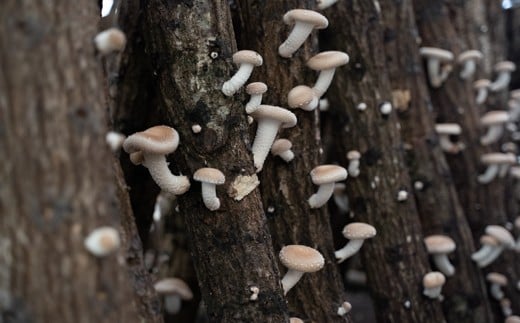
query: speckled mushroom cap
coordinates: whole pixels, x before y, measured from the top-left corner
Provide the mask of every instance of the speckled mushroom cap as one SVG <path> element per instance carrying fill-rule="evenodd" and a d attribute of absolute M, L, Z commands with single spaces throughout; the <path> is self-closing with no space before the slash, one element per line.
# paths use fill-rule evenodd
<path fill-rule="evenodd" d="M 515 245 L 515 241 L 513 237 L 510 232 L 503 227 L 498 225 L 488 225 L 485 229 L 485 233 L 495 238 L 502 244 L 509 248 L 511 248 Z"/>
<path fill-rule="evenodd" d="M 468 50 L 463 52 L 457 57 L 457 61 L 460 63 L 462 63 L 468 60 L 481 60 L 483 57 L 483 55 L 481 51 L 475 50 Z"/>
<path fill-rule="evenodd" d="M 492 236 L 488 235 L 484 234 L 486 235 L 482 235 L 479 240 L 481 244 L 485 245 L 498 246 L 500 243 L 497 239 Z"/>
<path fill-rule="evenodd" d="M 440 272 L 434 271 L 426 274 L 423 278 L 423 287 L 426 288 L 434 288 L 438 287 L 443 286 L 446 280 L 445 276 Z"/>
<path fill-rule="evenodd" d="M 350 240 L 355 239 L 369 239 L 374 237 L 377 233 L 376 229 L 373 226 L 366 223 L 358 222 L 354 222 L 349 224 L 344 227 L 342 233 L 344 237 Z"/>
<path fill-rule="evenodd" d="M 486 280 L 494 284 L 496 284 L 502 286 L 506 286 L 508 281 L 506 276 L 502 274 L 495 272 L 491 272 L 486 275 Z"/>
<path fill-rule="evenodd" d="M 479 79 L 473 83 L 474 88 L 478 89 L 483 88 L 488 88 L 491 83 L 491 81 L 487 79 Z"/>
<path fill-rule="evenodd" d="M 304 85 L 299 85 L 290 90 L 288 94 L 288 103 L 289 107 L 294 108 L 299 108 L 303 106 L 307 105 L 312 101 L 315 96 L 315 92 L 309 87 Z"/>
<path fill-rule="evenodd" d="M 480 159 L 482 163 L 486 165 L 497 164 L 507 164 L 511 165 L 516 163 L 516 158 L 514 154 L 508 153 L 502 153 L 494 152 L 496 153 L 491 153 L 483 154 Z"/>
<path fill-rule="evenodd" d="M 511 315 L 506 318 L 504 323 L 520 323 L 520 316 L 515 315 Z"/>
<path fill-rule="evenodd" d="M 502 124 L 507 122 L 510 120 L 510 116 L 509 112 L 501 110 L 497 110 L 493 111 L 490 111 L 484 114 L 480 119 L 480 123 L 485 126 L 487 126 L 497 124 Z"/>
<path fill-rule="evenodd" d="M 256 119 L 268 118 L 277 120 L 281 122 L 281 128 L 287 128 L 294 127 L 297 122 L 297 118 L 293 113 L 286 109 L 280 107 L 268 105 L 259 105 L 250 115 Z"/>
<path fill-rule="evenodd" d="M 292 148 L 292 144 L 290 140 L 286 139 L 277 139 L 273 144 L 271 148 L 272 153 L 276 155 L 284 152 Z"/>
<path fill-rule="evenodd" d="M 184 300 L 190 300 L 193 298 L 193 294 L 190 288 L 183 280 L 176 278 L 166 278 L 159 281 L 154 284 L 154 288 L 158 294 L 176 294 L 180 296 Z"/>
<path fill-rule="evenodd" d="M 503 61 L 495 64 L 494 69 L 497 72 L 511 72 L 516 70 L 516 64 L 510 61 Z"/>
<path fill-rule="evenodd" d="M 267 85 L 265 83 L 261 82 L 255 82 L 248 84 L 246 87 L 246 93 L 250 95 L 256 95 L 265 93 L 268 89 Z"/>
<path fill-rule="evenodd" d="M 318 271 L 323 268 L 325 262 L 323 257 L 321 253 L 313 248 L 301 245 L 287 245 L 280 250 L 279 256 L 280 260 L 284 266 L 290 269 L 295 270 L 302 272 L 309 273 Z"/>
<path fill-rule="evenodd" d="M 351 160 L 356 159 L 360 159 L 361 157 L 361 155 L 359 151 L 355 150 L 351 150 L 347 152 L 347 159 Z"/>
<path fill-rule="evenodd" d="M 219 185 L 224 184 L 225 180 L 225 176 L 224 175 L 220 170 L 213 168 L 199 168 L 193 175 L 193 179 L 197 181 L 202 182 Z"/>
<path fill-rule="evenodd" d="M 449 253 L 455 250 L 456 246 L 455 242 L 449 237 L 444 235 L 432 235 L 425 238 L 424 240 L 428 253 L 433 254 Z"/>
<path fill-rule="evenodd" d="M 303 320 L 299 319 L 301 318 L 291 317 L 290 319 L 290 323 L 304 323 Z"/>
<path fill-rule="evenodd" d="M 438 134 L 449 135 L 457 135 L 461 134 L 462 130 L 461 126 L 455 123 L 443 123 L 439 124 L 435 124 L 435 130 Z"/>
<path fill-rule="evenodd" d="M 321 165 L 314 168 L 310 173 L 312 181 L 315 185 L 319 185 L 331 183 L 344 180 L 347 178 L 347 173 L 346 169 L 340 166 L 336 165 Z"/>
<path fill-rule="evenodd" d="M 442 49 L 433 47 L 421 47 L 420 50 L 420 55 L 429 58 L 436 58 L 442 61 L 450 61 L 454 59 L 454 57 L 453 53 L 447 50 Z"/>
<path fill-rule="evenodd" d="M 254 51 L 250 50 L 242 50 L 235 53 L 232 58 L 233 62 L 234 63 L 238 65 L 244 63 L 251 64 L 255 66 L 260 66 L 263 64 L 263 60 L 262 56 L 258 53 Z"/>
<path fill-rule="evenodd" d="M 339 51 L 324 51 L 314 56 L 307 61 L 306 65 L 311 69 L 320 71 L 323 70 L 335 68 L 347 64 L 349 61 L 349 57 L 346 53 Z"/>
<path fill-rule="evenodd" d="M 179 142 L 179 135 L 175 129 L 164 125 L 152 127 L 144 131 L 135 133 L 130 136 L 124 141 L 123 146 L 124 150 L 128 153 L 133 153 L 137 151 L 142 151 L 143 153 L 158 154 L 169 154 L 173 152 L 177 149 Z"/>
<path fill-rule="evenodd" d="M 290 25 L 294 24 L 297 20 L 305 23 L 311 24 L 317 29 L 325 29 L 328 25 L 328 19 L 321 14 L 315 11 L 303 9 L 293 9 L 284 14 L 283 19 L 284 23 Z"/>

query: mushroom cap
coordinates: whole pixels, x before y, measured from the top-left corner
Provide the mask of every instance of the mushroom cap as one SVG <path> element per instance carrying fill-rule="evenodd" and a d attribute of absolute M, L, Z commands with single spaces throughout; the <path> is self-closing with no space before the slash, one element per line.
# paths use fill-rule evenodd
<path fill-rule="evenodd" d="M 150 127 L 144 131 L 135 133 L 131 135 L 124 141 L 123 146 L 124 150 L 128 153 L 133 153 L 137 151 L 142 151 L 145 155 L 146 153 L 155 154 L 163 154 L 165 155 L 173 152 L 177 149 L 179 142 L 179 135 L 175 129 L 164 125 Z"/>
<path fill-rule="evenodd" d="M 354 222 L 346 225 L 343 229 L 342 233 L 344 237 L 350 240 L 355 239 L 357 240 L 362 239 L 366 239 L 373 238 L 377 233 L 376 229 L 371 225 L 361 222 Z"/>
<path fill-rule="evenodd" d="M 506 276 L 502 274 L 495 272 L 491 272 L 486 275 L 486 280 L 494 284 L 496 284 L 502 286 L 506 286 L 508 281 Z"/>
<path fill-rule="evenodd" d="M 485 229 L 486 234 L 487 234 L 495 238 L 502 244 L 509 248 L 511 248 L 515 245 L 515 241 L 513 237 L 509 231 L 503 227 L 498 225 L 488 225 Z"/>
<path fill-rule="evenodd" d="M 515 100 L 520 100 L 520 89 L 517 89 L 510 91 L 510 97 Z"/>
<path fill-rule="evenodd" d="M 520 323 L 520 316 L 515 315 L 511 315 L 506 318 L 504 323 Z"/>
<path fill-rule="evenodd" d="M 122 50 L 125 46 L 127 41 L 125 33 L 116 27 L 112 27 L 98 33 L 94 39 L 95 44 L 99 50 L 103 50 L 103 46 L 102 41 L 108 41 L 110 45 L 110 50 Z"/>
<path fill-rule="evenodd" d="M 267 85 L 265 83 L 261 82 L 255 82 L 248 84 L 246 87 L 246 93 L 250 95 L 256 95 L 265 93 L 268 89 Z"/>
<path fill-rule="evenodd" d="M 440 60 L 441 61 L 451 61 L 455 58 L 454 57 L 453 53 L 447 50 L 442 49 L 433 47 L 421 47 L 420 50 L 420 55 L 429 58 L 436 58 Z"/>
<path fill-rule="evenodd" d="M 213 168 L 199 168 L 193 175 L 193 179 L 197 181 L 202 182 L 219 185 L 224 184 L 225 180 L 225 176 L 220 170 Z"/>
<path fill-rule="evenodd" d="M 483 54 L 481 51 L 477 50 L 468 50 L 463 52 L 457 57 L 457 61 L 460 63 L 462 63 L 468 60 L 480 60 L 483 58 Z"/>
<path fill-rule="evenodd" d="M 455 250 L 456 246 L 455 242 L 449 237 L 444 235 L 432 235 L 425 238 L 424 240 L 428 253 L 433 254 L 438 254 L 449 253 Z"/>
<path fill-rule="evenodd" d="M 166 278 L 159 281 L 154 284 L 154 288 L 158 294 L 176 294 L 180 296 L 184 300 L 190 300 L 193 298 L 193 294 L 189 286 L 182 280 L 178 278 Z"/>
<path fill-rule="evenodd" d="M 285 152 L 292 148 L 292 144 L 290 140 L 286 139 L 279 139 L 275 140 L 271 148 L 271 152 L 275 155 Z"/>
<path fill-rule="evenodd" d="M 312 181 L 315 185 L 319 185 L 331 183 L 344 180 L 346 179 L 348 174 L 345 168 L 341 167 L 341 166 L 329 164 L 330 165 L 322 165 L 318 166 L 311 170 L 310 174 Z"/>
<path fill-rule="evenodd" d="M 436 271 L 434 271 L 426 274 L 423 278 L 423 287 L 426 288 L 434 288 L 438 287 L 443 286 L 446 280 L 445 276 L 440 272 Z"/>
<path fill-rule="evenodd" d="M 485 245 L 498 246 L 500 243 L 497 239 L 492 236 L 488 235 L 484 234 L 486 235 L 482 235 L 479 240 L 481 244 Z"/>
<path fill-rule="evenodd" d="M 117 250 L 121 244 L 119 232 L 116 229 L 109 226 L 105 226 L 94 229 L 85 239 L 84 242 L 85 247 L 94 255 L 100 257 L 105 256 Z"/>
<path fill-rule="evenodd" d="M 245 63 L 247 64 L 251 64 L 255 66 L 260 66 L 263 64 L 263 60 L 262 56 L 258 53 L 254 51 L 250 50 L 242 50 L 233 54 L 232 58 L 233 62 L 234 63 L 238 65 L 241 64 Z"/>
<path fill-rule="evenodd" d="M 319 53 L 308 60 L 306 64 L 309 68 L 320 71 L 323 70 L 335 68 L 347 64 L 349 61 L 349 57 L 346 53 L 339 51 L 325 51 L 320 53 Z"/>
<path fill-rule="evenodd" d="M 277 106 L 265 105 L 259 105 L 250 115 L 256 119 L 268 118 L 280 121 L 282 123 L 281 126 L 283 128 L 287 128 L 294 127 L 297 122 L 297 118 L 293 113 L 286 109 Z"/>
<path fill-rule="evenodd" d="M 302 320 L 299 318 L 295 317 L 291 317 L 290 319 L 290 323 L 304 323 L 303 320 Z"/>
<path fill-rule="evenodd" d="M 488 88 L 491 83 L 491 81 L 487 79 L 479 79 L 473 83 L 474 88 L 478 89 L 483 88 Z"/>
<path fill-rule="evenodd" d="M 309 87 L 304 85 L 299 85 L 290 90 L 288 94 L 288 103 L 289 107 L 294 108 L 299 108 L 308 104 L 312 101 L 315 96 L 315 92 Z"/>
<path fill-rule="evenodd" d="M 144 161 L 144 156 L 142 152 L 143 151 L 136 151 L 129 154 L 130 161 L 135 165 L 141 165 Z"/>
<path fill-rule="evenodd" d="M 284 266 L 290 269 L 295 270 L 302 272 L 309 273 L 318 271 L 323 268 L 325 262 L 323 257 L 321 253 L 315 249 L 302 245 L 287 245 L 280 250 L 279 256 L 280 260 Z"/>
<path fill-rule="evenodd" d="M 497 72 L 511 72 L 515 70 L 516 70 L 516 64 L 510 61 L 503 61 L 495 64 L 494 69 Z"/>
<path fill-rule="evenodd" d="M 493 125 L 498 124 L 502 124 L 507 122 L 510 120 L 510 116 L 509 112 L 501 110 L 493 110 L 495 111 L 490 111 L 484 114 L 480 119 L 480 123 L 485 126 Z"/>
<path fill-rule="evenodd" d="M 347 159 L 351 160 L 356 159 L 360 159 L 361 157 L 361 153 L 357 150 L 351 150 L 347 152 Z"/>
<path fill-rule="evenodd" d="M 457 135 L 461 134 L 462 130 L 461 126 L 455 123 L 443 123 L 439 124 L 435 124 L 435 130 L 438 134 L 447 135 Z"/>
<path fill-rule="evenodd" d="M 486 165 L 497 164 L 509 164 L 511 165 L 516 163 L 516 158 L 514 154 L 508 153 L 502 153 L 494 152 L 496 153 L 491 153 L 483 154 L 481 157 L 481 162 Z"/>
<path fill-rule="evenodd" d="M 324 16 L 316 11 L 303 9 L 293 9 L 284 14 L 283 19 L 285 24 L 291 25 L 298 21 L 306 23 L 311 24 L 317 29 L 325 29 L 328 25 L 328 19 Z"/>

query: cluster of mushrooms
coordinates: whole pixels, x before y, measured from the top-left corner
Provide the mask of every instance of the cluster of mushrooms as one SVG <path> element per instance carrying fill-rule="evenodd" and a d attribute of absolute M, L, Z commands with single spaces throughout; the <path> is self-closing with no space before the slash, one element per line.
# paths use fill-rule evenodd
<path fill-rule="evenodd" d="M 106 139 L 112 150 L 116 151 L 121 147 L 129 154 L 132 164 L 145 166 L 161 190 L 153 214 L 154 221 L 159 221 L 162 215 L 168 213 L 172 206 L 171 197 L 184 194 L 190 189 L 190 182 L 187 176 L 171 174 L 165 157 L 177 150 L 180 140 L 178 132 L 169 126 L 159 125 L 126 137 L 116 132 L 110 132 Z M 262 96 L 269 89 L 264 82 L 248 83 L 245 89 L 250 98 L 244 108 L 250 122 L 256 120 L 257 128 L 252 150 L 254 164 L 257 173 L 261 171 L 269 152 L 289 163 L 295 158 L 290 141 L 283 138 L 276 139 L 279 128 L 290 128 L 297 125 L 297 117 L 290 111 L 278 106 L 262 104 Z M 335 69 L 348 63 L 349 57 L 345 52 L 328 51 L 317 54 L 306 62 L 308 67 L 320 72 L 314 86 L 297 85 L 286 95 L 289 108 L 312 111 L 318 107 L 324 110 L 327 103 L 322 98 L 333 80 Z M 348 176 L 357 177 L 360 172 L 360 151 L 353 150 L 346 153 L 349 164 L 346 169 L 337 165 L 319 165 L 310 171 L 312 182 L 319 187 L 316 193 L 308 198 L 309 208 L 321 208 L 332 196 L 339 210 L 346 213 L 348 209 L 348 199 L 344 193 L 345 184 L 336 182 L 344 181 Z M 453 276 L 456 272 L 447 255 L 455 250 L 456 244 L 450 237 L 443 235 L 430 235 L 423 240 L 437 270 L 423 276 L 423 293 L 426 297 L 442 300 L 441 290 L 447 277 Z M 280 262 L 289 269 L 281 281 L 285 295 L 299 281 L 303 274 L 315 272 L 323 268 L 325 261 L 319 251 L 305 245 L 289 245 L 282 248 L 279 254 Z M 283 18 L 284 23 L 295 26 L 288 37 L 279 47 L 278 52 L 281 57 L 290 58 L 306 40 L 313 30 L 328 27 L 328 19 L 313 10 L 295 9 L 287 12 Z M 471 256 L 480 268 L 488 266 L 507 248 L 515 248 L 520 252 L 520 237 L 516 241 L 506 228 L 496 225 L 488 225 L 480 240 L 483 247 Z M 520 116 L 520 89 L 512 92 L 508 111 L 490 111 L 481 117 L 481 125 L 488 128 L 481 140 L 482 146 L 496 143 L 502 136 L 505 129 L 513 129 Z M 512 167 L 518 163 L 516 156 L 516 145 L 509 143 L 503 145 L 503 153 L 484 154 L 480 161 L 488 167 L 484 174 L 478 176 L 478 182 L 483 184 L 491 182 L 497 175 L 503 177 L 509 174 L 520 179 L 520 167 Z M 222 85 L 222 93 L 227 96 L 232 96 L 246 84 L 255 67 L 262 65 L 263 59 L 259 53 L 249 50 L 240 50 L 233 55 L 233 62 L 239 66 L 234 76 Z M 427 75 L 432 88 L 440 87 L 449 76 L 453 68 L 454 55 L 446 50 L 430 47 L 422 47 L 419 52 L 427 61 Z M 344 226 L 343 235 L 350 241 L 342 248 L 334 253 L 339 264 L 359 251 L 366 239 L 374 238 L 377 229 L 367 223 L 355 222 Z M 216 193 L 216 185 L 225 184 L 226 177 L 220 170 L 213 168 L 200 168 L 193 175 L 193 180 L 201 182 L 202 201 L 209 210 L 214 211 L 220 209 L 220 200 Z M 191 290 L 182 280 L 175 278 L 166 278 L 155 283 L 156 292 L 165 295 L 164 306 L 169 313 L 179 312 L 181 300 L 190 300 L 193 296 Z M 120 245 L 118 231 L 109 227 L 102 227 L 93 231 L 85 240 L 85 246 L 94 255 L 102 257 L 114 252 Z M 483 79 L 475 82 L 476 104 L 484 104 L 489 91 L 497 92 L 507 89 L 515 64 L 505 61 L 496 64 L 497 79 L 493 82 Z M 436 124 L 435 129 L 439 137 L 439 144 L 445 153 L 456 154 L 466 148 L 462 142 L 452 142 L 449 136 L 459 136 L 463 130 L 457 123 Z M 118 29 L 112 28 L 98 34 L 94 40 L 98 51 L 104 55 L 124 49 L 126 41 L 125 35 Z M 486 277 L 490 284 L 490 294 L 500 302 L 505 316 L 515 318 L 501 288 L 508 283 L 506 277 L 499 273 L 489 273 Z M 478 50 L 470 50 L 460 54 L 455 62 L 462 65 L 459 76 L 462 80 L 468 80 L 475 74 L 478 61 L 484 57 Z M 351 303 L 343 302 L 337 312 L 341 317 L 350 311 Z M 318 9 L 325 9 L 337 0 L 318 0 Z M 381 113 L 386 114 L 392 112 L 392 106 L 388 101 L 380 106 Z M 257 300 L 260 290 L 255 285 L 251 289 L 251 301 Z M 406 201 L 407 191 L 400 191 L 397 195 L 397 201 Z M 201 131 L 200 125 L 193 125 L 192 129 L 195 134 Z M 360 103 L 357 110 L 366 110 L 366 104 Z M 514 224 L 520 230 L 520 216 Z M 291 318 L 291 322 L 302 322 L 297 318 Z"/>

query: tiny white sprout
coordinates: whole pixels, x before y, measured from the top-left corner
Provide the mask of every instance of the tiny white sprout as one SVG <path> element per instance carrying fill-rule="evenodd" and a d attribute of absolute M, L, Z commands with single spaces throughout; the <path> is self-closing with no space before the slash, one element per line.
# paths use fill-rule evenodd
<path fill-rule="evenodd" d="M 350 312 L 351 308 L 352 310 L 352 305 L 348 302 L 346 301 L 342 303 L 341 306 L 338 307 L 337 313 L 339 316 L 343 316 Z"/>
<path fill-rule="evenodd" d="M 202 129 L 202 127 L 198 124 L 194 124 L 194 126 L 193 124 L 191 128 L 193 132 L 194 133 L 200 133 Z"/>
<path fill-rule="evenodd" d="M 250 290 L 252 294 L 251 295 L 249 299 L 252 301 L 256 301 L 258 299 L 258 295 L 260 290 L 257 286 L 254 286 L 250 287 Z"/>
<path fill-rule="evenodd" d="M 247 119 L 248 124 L 250 125 L 254 122 L 254 118 L 252 116 L 248 116 Z"/>
<path fill-rule="evenodd" d="M 273 206 L 269 206 L 267 209 L 267 212 L 270 213 L 274 213 L 275 209 Z"/>
<path fill-rule="evenodd" d="M 123 143 L 126 138 L 126 136 L 120 133 L 113 131 L 109 131 L 106 136 L 106 141 L 110 148 L 113 152 L 116 152 L 122 147 Z"/>
<path fill-rule="evenodd" d="M 107 55 L 113 52 L 119 51 L 123 50 L 126 44 L 126 37 L 124 33 L 120 29 L 116 28 L 110 28 L 97 34 L 94 39 L 94 43 L 98 51 L 103 55 Z"/>
<path fill-rule="evenodd" d="M 358 110 L 361 111 L 365 111 L 367 108 L 367 104 L 363 102 L 362 102 L 360 103 L 356 106 L 357 111 Z"/>
<path fill-rule="evenodd" d="M 408 192 L 406 190 L 402 189 L 398 191 L 397 196 L 397 201 L 402 202 L 406 201 L 408 198 Z"/>
<path fill-rule="evenodd" d="M 87 237 L 84 242 L 86 249 L 94 255 L 98 257 L 103 257 L 108 255 L 112 253 L 118 249 L 120 245 L 120 239 L 118 231 L 112 227 L 104 226 L 105 227 L 100 227 L 92 231 Z"/>
<path fill-rule="evenodd" d="M 384 115 L 389 115 L 391 113 L 392 109 L 392 104 L 390 102 L 386 101 L 387 102 L 383 102 L 380 106 L 380 112 Z"/>
<path fill-rule="evenodd" d="M 424 188 L 424 184 L 423 182 L 418 180 L 414 182 L 414 189 L 418 191 L 422 191 Z"/>
<path fill-rule="evenodd" d="M 410 309 L 411 307 L 411 302 L 408 300 L 406 300 L 403 304 L 406 309 Z"/>
<path fill-rule="evenodd" d="M 326 98 L 319 100 L 319 110 L 323 112 L 324 111 L 328 111 L 328 110 L 330 106 L 329 100 Z"/>

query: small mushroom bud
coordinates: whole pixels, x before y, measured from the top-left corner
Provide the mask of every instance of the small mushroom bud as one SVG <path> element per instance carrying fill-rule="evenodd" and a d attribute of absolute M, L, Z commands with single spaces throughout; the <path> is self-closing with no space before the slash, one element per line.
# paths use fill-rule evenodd
<path fill-rule="evenodd" d="M 312 181 L 315 185 L 319 185 L 318 191 L 309 198 L 308 202 L 311 208 L 318 208 L 326 204 L 332 195 L 334 190 L 335 182 L 342 181 L 347 178 L 347 173 L 346 169 L 340 166 L 334 165 L 321 165 L 314 168 L 310 173 Z"/>
<path fill-rule="evenodd" d="M 251 97 L 245 108 L 247 113 L 249 114 L 250 113 L 260 105 L 261 105 L 262 99 L 263 94 L 267 92 L 268 88 L 266 84 L 262 82 L 255 82 L 248 84 L 246 87 L 246 93 L 250 95 Z"/>
<path fill-rule="evenodd" d="M 441 291 L 444 284 L 446 280 L 444 275 L 440 272 L 433 271 L 435 272 L 430 272 L 426 274 L 423 278 L 423 288 L 424 286 L 423 294 L 428 297 L 433 299 L 437 299 L 441 297 Z"/>
<path fill-rule="evenodd" d="M 495 72 L 498 73 L 497 79 L 490 84 L 489 89 L 494 92 L 497 92 L 507 88 L 509 85 L 511 78 L 511 73 L 516 70 L 516 66 L 513 62 L 509 61 L 503 61 L 496 64 L 494 68 Z"/>
<path fill-rule="evenodd" d="M 447 153 L 454 154 L 459 152 L 466 147 L 464 144 L 459 142 L 454 144 L 450 139 L 450 135 L 460 135 L 462 131 L 461 127 L 455 123 L 443 123 L 441 124 L 436 124 L 435 129 L 439 137 L 439 143 L 442 150 Z"/>
<path fill-rule="evenodd" d="M 312 89 L 313 89 L 317 97 L 321 98 L 327 90 L 331 83 L 335 73 L 335 69 L 340 66 L 347 64 L 349 61 L 349 57 L 346 53 L 338 51 L 327 51 L 317 54 L 307 61 L 307 66 L 312 69 L 320 72 L 320 73 L 316 82 Z"/>
<path fill-rule="evenodd" d="M 305 41 L 315 27 L 317 29 L 322 29 L 328 27 L 328 19 L 316 11 L 301 9 L 294 9 L 287 12 L 283 17 L 284 23 L 290 25 L 294 24 L 293 29 L 286 40 L 280 45 L 278 51 L 280 56 L 288 58 L 291 57 L 294 52 L 296 52 Z"/>
<path fill-rule="evenodd" d="M 481 79 L 474 82 L 474 89 L 477 90 L 477 94 L 475 100 L 477 104 L 482 104 L 486 101 L 488 94 L 488 89 L 491 83 L 491 81 L 487 79 Z"/>
<path fill-rule="evenodd" d="M 224 184 L 225 180 L 225 176 L 220 170 L 213 168 L 200 168 L 194 173 L 193 178 L 195 180 L 201 182 L 202 190 L 202 198 L 205 205 L 210 211 L 214 211 L 220 209 L 220 201 L 216 194 L 216 185 L 220 185 Z"/>
<path fill-rule="evenodd" d="M 510 121 L 510 117 L 508 111 L 501 111 L 498 110 L 494 111 L 490 111 L 483 115 L 480 120 L 481 125 L 488 128 L 486 134 L 480 139 L 481 145 L 488 145 L 497 142 L 501 137 L 503 133 L 505 124 Z"/>
<path fill-rule="evenodd" d="M 176 278 L 167 278 L 159 281 L 154 284 L 154 287 L 157 293 L 164 296 L 164 307 L 167 313 L 172 314 L 177 314 L 181 308 L 181 304 L 182 300 L 187 301 L 193 299 L 193 294 L 191 290 L 187 284 L 183 280 Z"/>
<path fill-rule="evenodd" d="M 300 280 L 304 273 L 310 273 L 318 271 L 323 268 L 325 262 L 321 253 L 313 248 L 301 245 L 289 245 L 282 248 L 279 254 L 280 262 L 289 269 L 282 279 L 282 283 L 284 295 Z"/>
<path fill-rule="evenodd" d="M 103 257 L 108 255 L 114 252 L 119 248 L 120 244 L 120 239 L 118 231 L 112 227 L 104 226 L 105 227 L 100 227 L 92 231 L 87 237 L 84 242 L 85 248 L 94 255 L 98 257 Z"/>
<path fill-rule="evenodd" d="M 355 150 L 350 150 L 352 151 L 347 152 L 347 159 L 349 160 L 349 164 L 347 169 L 348 173 L 351 177 L 355 177 L 359 176 L 360 172 L 359 168 L 361 155 L 359 151 Z"/>
<path fill-rule="evenodd" d="M 348 302 L 343 302 L 340 307 L 338 307 L 337 313 L 339 316 L 343 316 L 350 312 L 351 308 L 352 310 L 352 305 Z"/>
<path fill-rule="evenodd" d="M 116 152 L 122 147 L 123 143 L 126 138 L 126 136 L 120 133 L 113 131 L 109 131 L 106 136 L 106 141 L 110 148 L 111 148 L 112 152 Z"/>
<path fill-rule="evenodd" d="M 442 235 L 432 235 L 425 238 L 424 241 L 426 246 L 427 252 L 433 256 L 433 260 L 436 266 L 444 275 L 449 277 L 454 275 L 455 269 L 449 260 L 447 254 L 453 252 L 456 247 L 455 243 L 450 237 Z"/>
<path fill-rule="evenodd" d="M 515 242 L 513 237 L 509 231 L 502 227 L 497 225 L 488 225 L 485 229 L 485 233 L 490 236 L 496 239 L 500 243 L 496 246 L 493 246 L 493 250 L 483 259 L 477 262 L 478 268 L 484 268 L 490 264 L 499 257 L 502 252 L 505 248 L 514 248 Z"/>
<path fill-rule="evenodd" d="M 478 251 L 474 252 L 471 256 L 472 260 L 476 262 L 480 262 L 491 255 L 493 251 L 500 244 L 498 240 L 491 236 L 487 235 L 482 235 L 480 238 L 481 247 Z"/>
<path fill-rule="evenodd" d="M 273 144 L 271 148 L 271 152 L 274 156 L 278 156 L 288 163 L 294 159 L 294 154 L 291 149 L 292 147 L 292 142 L 286 139 L 277 139 Z"/>
<path fill-rule="evenodd" d="M 341 263 L 359 251 L 363 244 L 364 240 L 372 238 L 376 235 L 377 231 L 374 227 L 368 224 L 360 222 L 355 222 L 349 224 L 345 226 L 342 232 L 345 238 L 349 239 L 349 242 L 342 248 L 334 252 L 335 256 L 339 263 Z"/>
<path fill-rule="evenodd" d="M 227 96 L 231 96 L 237 92 L 247 81 L 252 73 L 254 67 L 261 66 L 263 63 L 263 59 L 261 55 L 254 51 L 248 50 L 242 50 L 235 53 L 232 58 L 235 64 L 239 65 L 238 71 L 234 74 L 232 78 L 224 83 L 222 87 L 222 92 Z"/>
<path fill-rule="evenodd" d="M 499 173 L 505 173 L 509 170 L 510 166 L 516 163 L 516 158 L 514 154 L 506 153 L 489 153 L 481 156 L 481 163 L 488 166 L 484 174 L 479 175 L 477 179 L 479 183 L 483 184 L 487 184 L 491 182 Z"/>
<path fill-rule="evenodd" d="M 113 52 L 119 51 L 123 50 L 126 44 L 126 37 L 124 33 L 120 29 L 116 28 L 110 28 L 97 34 L 94 39 L 95 46 L 98 51 L 103 55 L 107 55 Z"/>
<path fill-rule="evenodd" d="M 348 213 L 349 209 L 349 202 L 348 197 L 346 193 L 346 187 L 344 183 L 336 183 L 334 189 L 333 195 L 333 199 L 336 205 L 341 213 Z"/>
<path fill-rule="evenodd" d="M 476 70 L 477 62 L 478 61 L 482 60 L 483 56 L 482 52 L 475 50 L 468 50 L 463 52 L 458 56 L 457 61 L 460 65 L 464 65 L 459 75 L 463 79 L 469 79 L 474 74 Z"/>
<path fill-rule="evenodd" d="M 304 85 L 300 85 L 293 88 L 288 94 L 288 103 L 289 107 L 294 109 L 299 108 L 306 111 L 312 111 L 318 106 L 319 100 L 314 91 L 309 87 Z"/>
<path fill-rule="evenodd" d="M 439 88 L 442 84 L 447 78 L 452 69 L 452 67 L 450 63 L 454 58 L 453 54 L 449 51 L 438 48 L 430 47 L 420 47 L 420 56 L 427 58 L 427 68 L 428 76 L 430 83 L 433 88 Z"/>
<path fill-rule="evenodd" d="M 506 276 L 503 275 L 499 273 L 493 272 L 486 274 L 486 280 L 491 284 L 490 289 L 490 293 L 493 297 L 493 298 L 497 300 L 501 300 L 504 296 L 504 292 L 502 291 L 502 287 L 506 286 L 508 281 Z"/>

